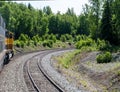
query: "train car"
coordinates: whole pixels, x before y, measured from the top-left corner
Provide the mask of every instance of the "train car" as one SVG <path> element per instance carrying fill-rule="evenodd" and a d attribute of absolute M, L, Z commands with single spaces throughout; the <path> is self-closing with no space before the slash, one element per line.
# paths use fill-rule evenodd
<path fill-rule="evenodd" d="M 0 72 L 2 69 L 3 65 L 8 63 L 11 58 L 12 58 L 14 54 L 13 49 L 13 34 L 5 29 L 5 23 L 1 15 L 0 16 Z"/>
<path fill-rule="evenodd" d="M 5 34 L 5 47 L 6 53 L 4 61 L 4 65 L 5 64 L 9 63 L 10 59 L 12 58 L 14 54 L 13 48 L 13 44 L 14 38 L 13 40 L 14 37 L 12 32 L 6 31 Z"/>
<path fill-rule="evenodd" d="M 6 53 L 5 46 L 5 26 L 2 16 L 0 16 L 0 70 L 1 70 L 3 66 Z"/>

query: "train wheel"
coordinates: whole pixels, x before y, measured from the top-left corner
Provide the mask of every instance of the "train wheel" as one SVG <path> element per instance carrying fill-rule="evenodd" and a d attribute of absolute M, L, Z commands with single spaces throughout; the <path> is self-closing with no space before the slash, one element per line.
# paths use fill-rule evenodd
<path fill-rule="evenodd" d="M 4 65 L 9 63 L 9 54 L 7 52 L 4 60 Z"/>

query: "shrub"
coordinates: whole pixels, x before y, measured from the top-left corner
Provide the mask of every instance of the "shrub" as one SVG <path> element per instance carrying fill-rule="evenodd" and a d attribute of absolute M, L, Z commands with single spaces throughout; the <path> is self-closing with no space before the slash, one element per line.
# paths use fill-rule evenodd
<path fill-rule="evenodd" d="M 97 55 L 96 59 L 97 61 L 97 63 L 109 63 L 110 62 L 112 58 L 112 54 L 109 52 L 104 52 L 104 53 Z"/>
<path fill-rule="evenodd" d="M 33 40 L 29 40 L 28 44 L 26 45 L 33 47 L 34 47 L 34 41 Z"/>
<path fill-rule="evenodd" d="M 98 48 L 97 46 L 98 49 L 103 51 L 108 50 L 106 51 L 110 50 L 111 46 L 108 41 L 97 39 L 97 44 Z"/>
<path fill-rule="evenodd" d="M 89 38 L 85 40 L 82 39 L 76 43 L 76 48 L 79 49 L 80 49 L 85 46 L 93 46 L 95 44 L 94 40 L 93 40 L 90 38 Z"/>
<path fill-rule="evenodd" d="M 49 40 L 53 40 L 55 43 L 56 41 L 57 40 L 55 35 L 51 34 L 49 37 Z"/>
<path fill-rule="evenodd" d="M 117 75 L 120 76 L 120 69 L 118 72 L 117 70 Z"/>
<path fill-rule="evenodd" d="M 24 48 L 25 47 L 25 43 L 22 41 L 16 40 L 14 43 L 15 46 L 21 48 L 19 47 Z"/>
<path fill-rule="evenodd" d="M 17 47 L 21 47 L 20 41 L 19 40 L 15 40 L 17 41 L 14 41 L 14 45 Z"/>
<path fill-rule="evenodd" d="M 75 36 L 74 40 L 75 42 L 80 41 L 81 37 L 82 36 L 78 35 L 76 36 Z"/>
<path fill-rule="evenodd" d="M 54 40 L 48 40 L 48 47 L 52 48 L 50 47 L 52 47 L 54 42 L 52 41 Z"/>
<path fill-rule="evenodd" d="M 22 41 L 26 42 L 29 38 L 28 35 L 24 34 L 21 34 L 19 38 L 17 38 L 21 41 Z"/>
<path fill-rule="evenodd" d="M 69 34 L 65 34 L 66 40 L 73 40 L 73 37 Z"/>
<path fill-rule="evenodd" d="M 46 47 L 46 46 L 51 48 L 52 47 L 54 42 L 51 40 L 46 40 L 43 42 L 43 46 Z"/>
<path fill-rule="evenodd" d="M 21 47 L 24 48 L 25 47 L 25 43 L 22 41 L 20 41 Z"/>
<path fill-rule="evenodd" d="M 65 43 L 66 39 L 65 35 L 61 35 L 60 39 L 63 43 L 64 41 Z"/>

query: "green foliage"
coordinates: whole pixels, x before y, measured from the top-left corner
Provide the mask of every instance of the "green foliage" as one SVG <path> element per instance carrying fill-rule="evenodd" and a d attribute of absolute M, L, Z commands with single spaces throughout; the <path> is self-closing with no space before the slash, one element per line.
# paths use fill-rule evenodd
<path fill-rule="evenodd" d="M 33 46 L 37 46 L 42 44 L 42 43 L 46 46 L 52 47 L 51 43 L 56 43 L 57 39 L 63 42 L 68 42 L 70 43 L 75 42 L 77 48 L 86 47 L 95 47 L 100 50 L 108 50 L 112 47 L 108 43 L 120 46 L 120 24 L 120 10 L 119 5 L 120 7 L 120 1 L 118 0 L 89 0 L 90 4 L 91 5 L 87 5 L 87 3 L 83 9 L 83 13 L 78 16 L 76 16 L 76 15 L 73 8 L 67 10 L 65 14 L 60 14 L 60 11 L 56 14 L 54 14 L 49 6 L 43 8 L 45 9 L 41 10 L 43 9 L 36 9 L 30 4 L 27 6 L 23 4 L 19 4 L 14 2 L 6 2 L 4 1 L 0 2 L 0 13 L 3 17 L 6 23 L 6 27 L 8 30 L 13 32 L 15 37 L 14 36 L 15 40 L 20 40 L 18 41 L 20 42 L 16 41 L 16 45 L 20 47 L 28 46 L 32 45 Z M 96 40 L 100 38 L 104 40 Z M 22 45 L 23 43 L 24 41 L 24 45 Z"/>
<path fill-rule="evenodd" d="M 49 34 L 49 40 L 53 40 L 53 42 L 57 42 L 55 41 L 57 40 L 55 35 L 51 34 L 50 36 Z"/>
<path fill-rule="evenodd" d="M 108 41 L 97 39 L 97 47 L 99 50 L 106 51 L 104 50 L 109 51 L 111 48 L 111 46 Z"/>
<path fill-rule="evenodd" d="M 41 38 L 37 35 L 35 36 L 33 36 L 32 39 L 34 42 L 35 47 L 36 46 L 40 44 Z"/>
<path fill-rule="evenodd" d="M 89 35 L 90 34 L 89 29 L 89 24 L 87 23 L 89 23 L 87 19 L 85 18 L 87 17 L 81 14 L 81 16 L 79 16 L 79 24 L 77 34 L 85 35 Z"/>
<path fill-rule="evenodd" d="M 96 59 L 97 61 L 97 63 L 107 63 L 111 62 L 112 56 L 113 55 L 109 52 L 104 52 L 104 53 L 97 55 Z"/>
<path fill-rule="evenodd" d="M 81 37 L 81 35 L 77 35 L 76 37 L 75 35 L 74 41 L 76 42 L 80 41 Z"/>
<path fill-rule="evenodd" d="M 20 48 L 24 48 L 25 46 L 25 45 L 24 41 L 22 41 L 16 40 L 14 43 L 14 45 Z"/>
<path fill-rule="evenodd" d="M 46 40 L 41 44 L 45 47 L 49 47 L 52 48 L 54 42 L 51 40 Z"/>
<path fill-rule="evenodd" d="M 27 46 L 34 47 L 34 41 L 33 40 L 29 40 L 28 44 L 27 45 Z"/>
<path fill-rule="evenodd" d="M 100 34 L 102 39 L 109 41 L 111 43 L 113 43 L 113 31 L 115 30 L 112 30 L 112 24 L 111 23 L 112 19 L 112 15 L 110 5 L 111 4 L 109 0 L 106 0 L 104 7 L 104 9 L 101 22 L 101 27 L 100 25 L 101 30 Z"/>
<path fill-rule="evenodd" d="M 21 47 L 20 42 L 21 41 L 16 40 L 15 42 L 14 40 L 14 45 L 18 47 Z"/>
<path fill-rule="evenodd" d="M 65 35 L 61 35 L 60 40 L 60 41 L 65 42 L 73 42 L 73 37 L 72 36 L 68 34 L 63 34 Z"/>
<path fill-rule="evenodd" d="M 63 43 L 64 41 L 65 43 L 66 39 L 65 35 L 61 35 L 60 39 Z"/>
<path fill-rule="evenodd" d="M 65 34 L 65 36 L 67 41 L 72 40 L 73 40 L 73 37 L 71 35 L 67 34 Z"/>
<path fill-rule="evenodd" d="M 22 41 L 20 41 L 20 44 L 23 49 L 25 47 L 25 43 Z"/>
<path fill-rule="evenodd" d="M 78 53 L 80 52 L 78 51 L 73 51 L 71 52 L 67 52 L 62 55 L 55 58 L 57 61 L 58 59 L 58 61 L 64 68 L 68 68 L 72 65 L 76 63 L 74 62 L 72 62 L 73 57 Z"/>
<path fill-rule="evenodd" d="M 50 7 L 48 6 L 47 6 L 43 8 L 43 12 L 47 15 L 53 14 L 52 13 L 52 11 Z"/>
<path fill-rule="evenodd" d="M 56 42 L 57 40 L 56 36 L 52 34 L 45 34 L 42 38 L 42 40 L 53 40 L 53 42 Z"/>
<path fill-rule="evenodd" d="M 120 76 L 120 70 L 118 72 L 117 70 L 117 74 L 116 72 L 117 76 Z"/>
<path fill-rule="evenodd" d="M 28 35 L 25 34 L 21 34 L 19 38 L 18 39 L 25 42 L 28 40 L 29 40 L 29 39 Z"/>
<path fill-rule="evenodd" d="M 113 10 L 112 14 L 113 12 L 112 16 L 112 20 L 113 34 L 113 43 L 116 45 L 120 45 L 120 10 L 119 5 L 120 7 L 120 1 L 118 0 L 114 0 L 114 2 L 112 4 L 112 12 Z"/>
<path fill-rule="evenodd" d="M 87 11 L 85 12 L 89 13 L 85 15 L 88 17 L 89 24 L 90 36 L 94 39 L 96 40 L 99 36 L 98 33 L 99 35 L 99 29 L 100 21 L 99 23 L 102 12 L 102 9 L 104 1 L 105 0 L 89 0 L 90 4 L 91 5 L 86 7 L 87 9 Z"/>
<path fill-rule="evenodd" d="M 108 41 L 97 39 L 97 41 L 93 40 L 92 38 L 88 37 L 81 35 L 83 36 L 78 36 L 76 40 L 78 39 L 80 40 L 76 42 L 76 48 L 78 49 L 82 49 L 86 48 L 87 50 L 87 48 L 91 50 L 95 50 L 108 51 L 112 51 L 111 47 L 112 49 L 112 47 L 109 43 Z"/>
<path fill-rule="evenodd" d="M 84 38 L 79 41 L 76 43 L 76 47 L 77 49 L 81 49 L 82 47 L 89 46 L 94 46 L 95 45 L 95 41 L 88 37 L 89 38 L 85 39 Z"/>

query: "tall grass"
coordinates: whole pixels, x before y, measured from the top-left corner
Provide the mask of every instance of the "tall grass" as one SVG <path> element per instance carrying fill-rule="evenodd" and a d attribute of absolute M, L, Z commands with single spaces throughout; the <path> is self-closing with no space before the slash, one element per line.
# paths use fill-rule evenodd
<path fill-rule="evenodd" d="M 55 58 L 58 62 L 58 63 L 62 65 L 62 67 L 67 68 L 68 68 L 72 65 L 76 63 L 73 61 L 74 56 L 81 51 L 77 50 L 74 50 L 76 51 L 67 52 L 61 55 L 62 56 L 55 57 Z"/>

